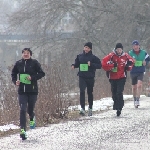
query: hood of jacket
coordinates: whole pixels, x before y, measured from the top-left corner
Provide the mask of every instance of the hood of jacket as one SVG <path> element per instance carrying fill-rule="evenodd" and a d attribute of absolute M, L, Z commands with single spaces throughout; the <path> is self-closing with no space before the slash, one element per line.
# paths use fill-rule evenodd
<path fill-rule="evenodd" d="M 120 56 L 124 56 L 125 54 L 125 52 L 123 50 L 122 53 L 120 55 L 116 52 L 115 47 L 112 51 L 115 55 Z"/>

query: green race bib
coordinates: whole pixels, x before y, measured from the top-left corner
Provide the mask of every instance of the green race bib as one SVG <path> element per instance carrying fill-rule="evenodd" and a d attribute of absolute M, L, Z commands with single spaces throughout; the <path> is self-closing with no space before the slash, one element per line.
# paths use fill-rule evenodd
<path fill-rule="evenodd" d="M 26 78 L 30 75 L 28 74 L 20 74 L 20 82 L 24 83 L 25 84 L 31 84 L 31 81 Z"/>
<path fill-rule="evenodd" d="M 80 64 L 80 71 L 88 71 L 88 64 Z"/>
<path fill-rule="evenodd" d="M 113 72 L 117 72 L 117 67 L 116 67 L 111 70 Z"/>
<path fill-rule="evenodd" d="M 140 61 L 136 61 L 135 64 L 136 67 L 142 66 L 142 63 L 144 62 Z"/>

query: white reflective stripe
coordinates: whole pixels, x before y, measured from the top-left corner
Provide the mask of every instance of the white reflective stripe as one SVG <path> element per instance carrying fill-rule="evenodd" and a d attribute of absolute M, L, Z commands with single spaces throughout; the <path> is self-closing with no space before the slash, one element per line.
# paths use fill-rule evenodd
<path fill-rule="evenodd" d="M 131 59 L 128 60 L 133 62 L 133 60 Z"/>
<path fill-rule="evenodd" d="M 107 64 L 112 64 L 112 61 L 108 61 Z"/>
<path fill-rule="evenodd" d="M 26 61 L 25 59 L 24 71 L 25 72 Z"/>
<path fill-rule="evenodd" d="M 148 53 L 147 55 L 146 53 L 145 59 L 149 57 Z"/>
<path fill-rule="evenodd" d="M 127 77 L 125 71 L 124 73 L 124 77 Z"/>
<path fill-rule="evenodd" d="M 25 72 L 26 61 L 28 60 L 25 60 L 24 71 Z M 24 93 L 25 91 L 25 84 L 24 86 Z"/>

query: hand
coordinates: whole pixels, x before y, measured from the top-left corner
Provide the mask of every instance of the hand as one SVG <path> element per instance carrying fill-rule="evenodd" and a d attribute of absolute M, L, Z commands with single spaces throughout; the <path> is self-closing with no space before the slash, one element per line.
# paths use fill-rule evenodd
<path fill-rule="evenodd" d="M 27 78 L 26 76 L 27 80 L 31 80 L 31 76 L 27 76 Z"/>
<path fill-rule="evenodd" d="M 20 84 L 20 80 L 17 80 L 16 83 L 17 86 L 21 85 Z"/>
<path fill-rule="evenodd" d="M 150 62 L 148 62 L 147 67 L 150 68 Z"/>
<path fill-rule="evenodd" d="M 70 67 L 73 69 L 75 69 L 73 65 Z"/>
<path fill-rule="evenodd" d="M 88 65 L 89 67 L 91 63 L 89 62 L 91 61 L 88 61 Z"/>
<path fill-rule="evenodd" d="M 143 66 L 146 66 L 146 61 L 144 59 L 143 64 Z"/>

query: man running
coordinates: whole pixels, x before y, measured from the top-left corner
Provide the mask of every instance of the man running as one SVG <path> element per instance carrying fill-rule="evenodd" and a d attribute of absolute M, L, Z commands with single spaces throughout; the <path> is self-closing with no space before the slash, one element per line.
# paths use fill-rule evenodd
<path fill-rule="evenodd" d="M 135 63 L 131 71 L 130 70 L 130 75 L 132 82 L 132 92 L 134 100 L 134 104 L 135 108 L 139 108 L 137 107 L 140 106 L 140 97 L 142 90 L 143 79 L 145 70 L 146 63 L 147 65 L 150 60 L 150 58 L 148 54 L 145 50 L 141 49 L 138 41 L 136 40 L 135 39 L 132 43 L 132 50 L 129 51 L 129 55 L 135 60 Z"/>

